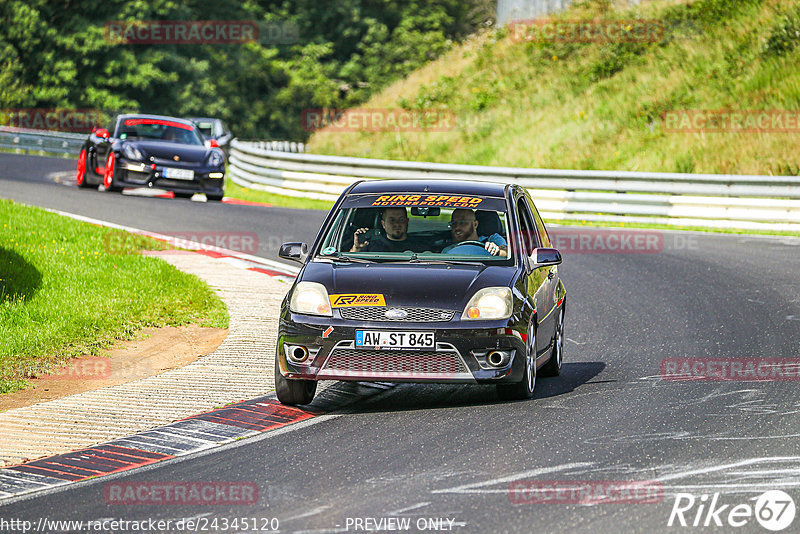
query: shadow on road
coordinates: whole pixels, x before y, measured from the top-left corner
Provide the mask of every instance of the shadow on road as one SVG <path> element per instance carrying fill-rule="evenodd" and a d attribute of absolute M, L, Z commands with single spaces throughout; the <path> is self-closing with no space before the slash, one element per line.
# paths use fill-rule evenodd
<path fill-rule="evenodd" d="M 533 400 L 527 401 L 514 401 L 508 402 L 499 400 L 494 385 L 415 384 L 411 383 L 396 384 L 383 394 L 377 395 L 372 394 L 362 400 L 351 405 L 350 410 L 362 413 L 420 410 L 502 404 L 514 404 L 522 402 L 530 402 L 534 408 L 537 400 L 560 396 L 571 392 L 596 377 L 607 365 L 603 362 L 564 363 L 560 377 L 538 378 Z M 332 393 L 351 390 L 353 386 L 347 383 L 339 383 L 330 388 Z"/>

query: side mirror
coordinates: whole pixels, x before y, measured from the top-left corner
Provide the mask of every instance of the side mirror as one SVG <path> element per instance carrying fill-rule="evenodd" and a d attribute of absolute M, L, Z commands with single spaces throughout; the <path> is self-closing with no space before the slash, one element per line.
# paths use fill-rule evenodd
<path fill-rule="evenodd" d="M 538 266 L 547 266 L 562 264 L 562 257 L 559 251 L 554 248 L 536 248 L 532 256 Z"/>
<path fill-rule="evenodd" d="M 279 257 L 285 259 L 295 261 L 302 263 L 304 262 L 308 254 L 308 247 L 306 243 L 291 242 L 282 244 L 279 251 Z"/>
<path fill-rule="evenodd" d="M 110 135 L 107 129 L 97 127 L 99 128 L 93 128 L 93 134 L 104 139 L 108 139 Z"/>
<path fill-rule="evenodd" d="M 215 148 L 219 147 L 219 145 L 216 139 L 210 139 L 205 142 L 205 143 L 208 148 Z"/>

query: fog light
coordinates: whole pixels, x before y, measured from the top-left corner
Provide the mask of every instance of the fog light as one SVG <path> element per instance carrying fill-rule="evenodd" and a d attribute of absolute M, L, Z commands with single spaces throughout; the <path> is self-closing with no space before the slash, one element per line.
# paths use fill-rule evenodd
<path fill-rule="evenodd" d="M 306 347 L 298 345 L 293 345 L 285 344 L 285 352 L 287 359 L 295 363 L 302 363 L 308 360 L 309 353 Z"/>
<path fill-rule="evenodd" d="M 209 178 L 216 179 L 218 179 L 223 178 L 224 174 L 225 173 L 217 172 L 213 172 L 208 174 Z"/>

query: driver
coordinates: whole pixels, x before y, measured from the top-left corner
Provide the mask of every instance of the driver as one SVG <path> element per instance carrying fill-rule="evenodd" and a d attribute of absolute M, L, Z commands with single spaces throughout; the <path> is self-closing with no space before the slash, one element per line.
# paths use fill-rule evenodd
<path fill-rule="evenodd" d="M 497 232 L 489 236 L 478 236 L 477 231 L 478 223 L 474 211 L 470 209 L 460 208 L 453 211 L 450 223 L 453 243 L 445 247 L 441 253 L 447 253 L 460 244 L 469 241 L 475 241 L 483 244 L 486 251 L 491 255 L 508 257 L 508 248 L 506 240 L 500 235 Z"/>
<path fill-rule="evenodd" d="M 362 235 L 366 233 L 369 229 L 365 227 L 357 230 L 354 234 L 354 244 L 349 252 L 403 252 L 409 250 L 413 252 L 422 252 L 426 249 L 424 244 L 409 238 L 407 231 L 409 222 L 406 208 L 384 208 L 381 217 L 381 224 L 387 236 L 377 236 L 370 241 L 362 240 Z"/>

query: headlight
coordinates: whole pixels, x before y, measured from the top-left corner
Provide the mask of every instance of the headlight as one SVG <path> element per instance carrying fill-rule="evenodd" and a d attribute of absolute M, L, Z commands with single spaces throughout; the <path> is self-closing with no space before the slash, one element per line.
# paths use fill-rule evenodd
<path fill-rule="evenodd" d="M 141 152 L 134 146 L 130 144 L 124 144 L 122 150 L 124 155 L 127 159 L 139 161 L 143 161 L 143 156 Z"/>
<path fill-rule="evenodd" d="M 224 163 L 224 159 L 221 153 L 217 151 L 213 151 L 209 157 L 208 161 L 210 166 L 215 167 L 221 167 Z"/>
<path fill-rule="evenodd" d="M 328 294 L 326 288 L 321 284 L 314 282 L 299 282 L 293 292 L 290 302 L 290 309 L 292 312 L 311 315 L 332 316 L 331 308 Z"/>
<path fill-rule="evenodd" d="M 513 308 L 511 290 L 506 287 L 489 287 L 477 291 L 467 304 L 462 315 L 462 320 L 483 320 L 504 319 L 511 316 Z"/>

